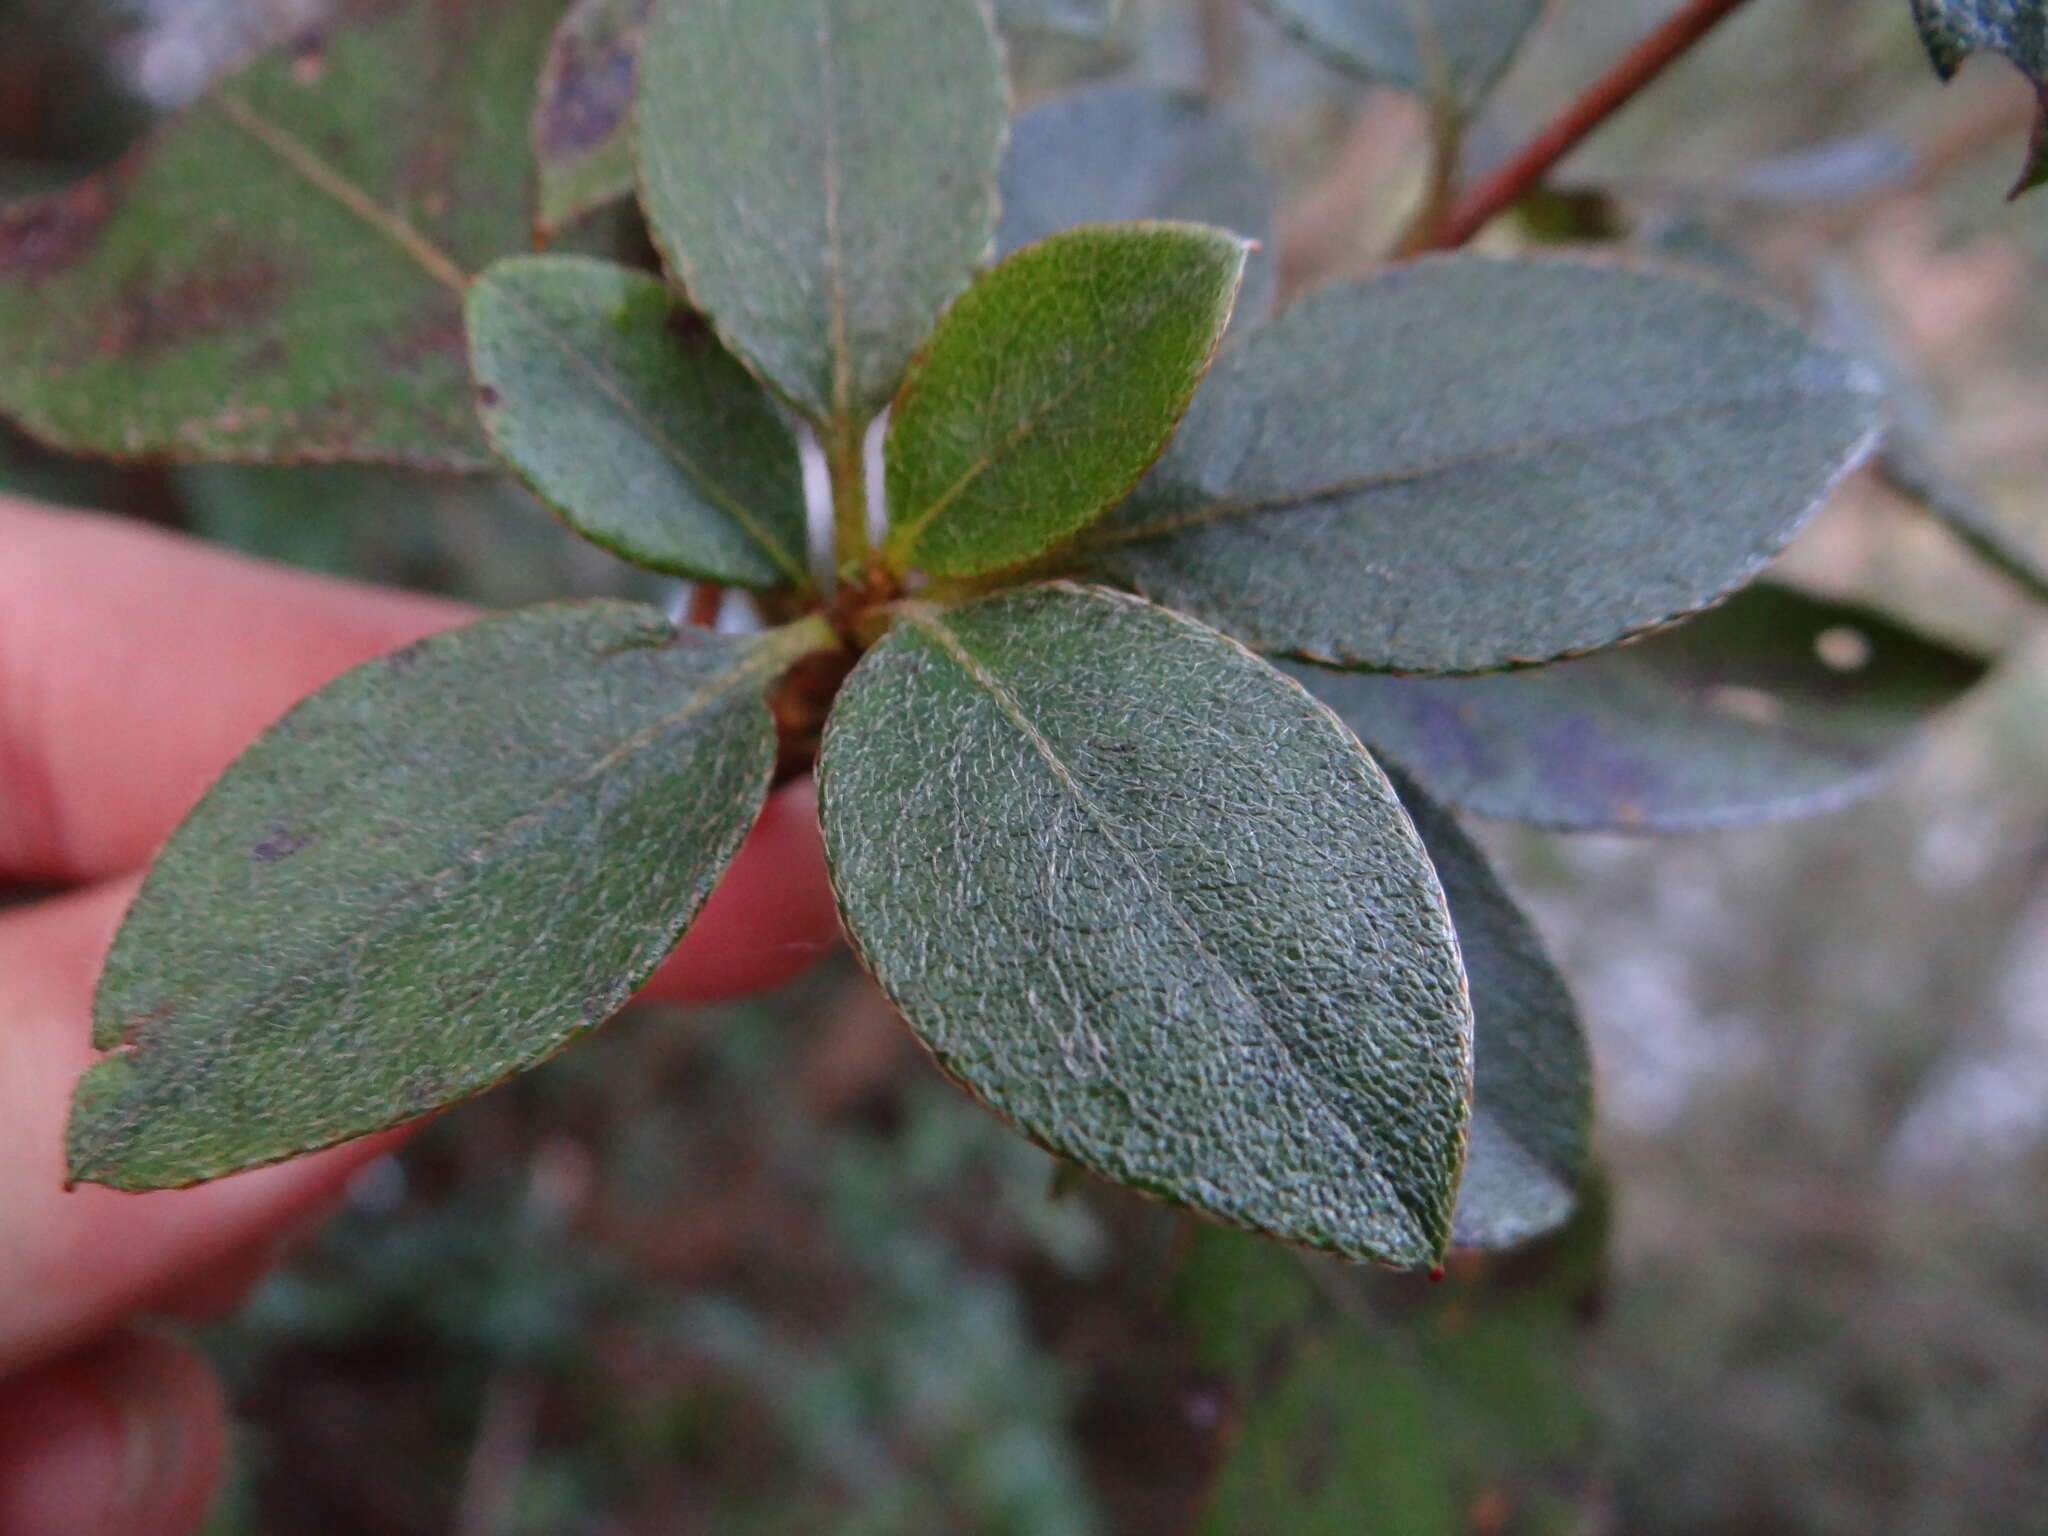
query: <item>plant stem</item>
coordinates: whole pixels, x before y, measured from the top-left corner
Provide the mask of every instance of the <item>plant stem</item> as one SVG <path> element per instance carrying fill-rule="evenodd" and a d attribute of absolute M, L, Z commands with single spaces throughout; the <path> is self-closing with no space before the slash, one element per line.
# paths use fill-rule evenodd
<path fill-rule="evenodd" d="M 1430 148 L 1428 175 L 1421 202 L 1395 251 L 1396 259 L 1407 259 L 1435 247 L 1453 209 L 1455 186 L 1459 175 L 1463 124 L 1456 112 L 1434 103 L 1428 107 Z"/>
<path fill-rule="evenodd" d="M 840 583 L 864 584 L 870 557 L 864 433 L 860 424 L 844 417 L 835 422 L 822 444 L 827 464 L 833 513 L 835 567 Z"/>
<path fill-rule="evenodd" d="M 1689 0 L 1613 65 L 1503 166 L 1459 198 L 1437 231 L 1430 249 L 1453 249 L 1466 243 L 1496 216 L 1524 196 L 1550 168 L 1741 4 L 1740 0 Z"/>
<path fill-rule="evenodd" d="M 707 628 L 715 627 L 722 608 L 725 593 L 723 587 L 715 583 L 700 582 L 695 584 L 691 592 L 687 613 L 687 622 L 693 626 Z"/>

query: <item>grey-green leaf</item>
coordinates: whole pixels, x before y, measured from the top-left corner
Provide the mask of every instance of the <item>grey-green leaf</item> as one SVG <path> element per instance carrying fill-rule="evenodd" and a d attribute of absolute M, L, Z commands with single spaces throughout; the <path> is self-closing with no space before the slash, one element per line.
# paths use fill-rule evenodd
<path fill-rule="evenodd" d="M 1980 50 L 2002 54 L 2020 70 L 2036 94 L 2036 111 L 2025 164 L 2011 195 L 2016 197 L 2048 180 L 2048 11 L 2041 0 L 1912 0 L 1912 11 L 1919 34 L 1937 74 L 1945 81 L 1953 77 L 1971 53 Z"/>
<path fill-rule="evenodd" d="M 534 77 L 560 0 L 478 0 L 456 7 L 429 0 L 344 6 L 345 16 L 224 82 L 189 110 L 163 123 L 115 167 L 73 189 L 0 211 L 0 406 L 41 437 L 81 452 L 180 459 L 385 461 L 438 469 L 488 468 L 492 460 L 476 421 L 463 346 L 460 297 L 472 270 L 528 243 L 525 125 Z"/>
<path fill-rule="evenodd" d="M 95 1043 L 111 1052 L 81 1080 L 68 1137 L 71 1177 L 133 1189 L 181 1186 L 352 1138 L 433 1111 L 541 1060 L 612 1013 L 676 942 L 739 845 L 766 791 L 775 739 L 761 693 L 810 636 L 808 629 L 737 639 L 674 629 L 651 607 L 605 601 L 546 605 L 472 623 L 359 666 L 296 707 L 237 760 L 166 844 L 119 932 L 95 1001 Z"/>
<path fill-rule="evenodd" d="M 1009 29 L 1041 31 L 1074 36 L 1096 36 L 1108 29 L 1117 14 L 1117 0 L 995 0 L 995 14 L 1001 24 Z"/>
<path fill-rule="evenodd" d="M 885 551 L 894 561 L 944 575 L 965 575 L 1018 564 L 1086 526 L 1132 487 L 1163 448 L 1206 370 L 1227 325 L 1247 251 L 1241 238 L 1207 226 L 1167 223 L 1091 225 L 1053 235 L 1007 258 L 960 297 L 913 364 L 891 414 L 886 457 L 890 531 Z"/>
<path fill-rule="evenodd" d="M 1264 246 L 1271 244 L 1273 195 L 1248 126 L 1212 106 L 1197 93 L 1143 83 L 1119 83 L 1077 90 L 1036 106 L 1015 118 L 999 181 L 1001 210 L 996 249 L 1005 255 L 1064 229 L 1082 224 L 1143 219 L 1185 220 L 1224 227 Z M 1251 251 L 1234 313 L 1240 326 L 1271 308 L 1275 266 L 1268 250 Z"/>
<path fill-rule="evenodd" d="M 1456 675 L 1527 665 L 1598 648 L 1706 606 L 1753 576 L 1876 441 L 1880 386 L 1868 365 L 1833 354 L 1770 310 L 1693 279 L 1593 260 L 1432 258 L 1313 294 L 1225 349 L 1160 463 L 1125 503 L 1080 538 L 1066 565 L 1192 613 L 1264 651 L 1350 667 Z"/>
<path fill-rule="evenodd" d="M 1927 720 L 1982 678 L 1984 663 L 1915 634 L 1874 611 L 1759 583 L 1707 614 L 1623 648 L 1529 672 L 1463 680 L 1405 679 L 1301 667 L 1291 669 L 1373 747 L 1411 770 L 1432 795 L 1474 812 L 1564 830 L 1679 832 L 1824 812 L 1873 789 Z"/>
<path fill-rule="evenodd" d="M 1452 106 L 1468 113 L 1499 78 L 1542 9 L 1542 0 L 1252 0 L 1276 23 L 1332 66 L 1368 81 L 1399 86 L 1430 97 L 1436 94 L 1433 80 L 1442 77 Z"/>
<path fill-rule="evenodd" d="M 634 179 L 631 121 L 638 53 L 650 0 L 575 0 L 556 28 L 543 63 L 531 129 L 536 171 L 536 231 L 544 240 L 602 206 L 632 192 Z"/>
<path fill-rule="evenodd" d="M 1592 1092 L 1590 1060 L 1576 1004 L 1530 922 L 1502 884 L 1486 856 L 1454 818 L 1403 771 L 1388 767 L 1389 777 L 1420 836 L 1442 886 L 1469 982 L 1474 1020 L 1474 1089 L 1469 1151 L 1453 1217 L 1452 1243 L 1497 1249 L 1516 1245 L 1561 1227 L 1571 1215 L 1588 1158 Z"/>
<path fill-rule="evenodd" d="M 736 351 L 818 425 L 859 423 L 888 402 L 913 351 L 988 250 L 996 218 L 994 186 L 1006 111 L 999 50 L 986 7 L 972 0 L 657 0 L 643 49 L 636 127 L 643 197 L 656 238 L 675 272 Z"/>
<path fill-rule="evenodd" d="M 1890 486 L 1937 517 L 1987 561 L 2042 600 L 2048 600 L 2048 543 L 2040 532 L 2032 536 L 1970 488 L 1952 466 L 1948 432 L 1937 405 L 1876 312 L 1870 297 L 1842 270 L 1829 269 L 1820 274 L 1816 294 L 1821 326 L 1839 345 L 1870 362 L 1885 380 L 1889 420 L 1876 459 L 1877 472 Z"/>
<path fill-rule="evenodd" d="M 954 610 L 912 606 L 853 674 L 829 722 L 818 778 L 829 865 L 853 943 L 945 1071 L 1047 1148 L 1107 1177 L 1239 1225 L 1303 1244 L 1404 1266 L 1432 1263 L 1447 1240 L 1467 1116 L 1472 1031 L 1462 975 L 1437 883 L 1392 788 L 1347 730 L 1285 679 L 1214 631 L 1125 595 L 1061 584 L 1019 588 Z"/>
<path fill-rule="evenodd" d="M 525 257 L 499 262 L 472 286 L 465 308 L 482 418 L 496 449 L 576 530 L 638 564 L 673 574 L 752 588 L 808 585 L 805 500 L 794 434 L 765 390 L 658 278 L 581 257 Z"/>

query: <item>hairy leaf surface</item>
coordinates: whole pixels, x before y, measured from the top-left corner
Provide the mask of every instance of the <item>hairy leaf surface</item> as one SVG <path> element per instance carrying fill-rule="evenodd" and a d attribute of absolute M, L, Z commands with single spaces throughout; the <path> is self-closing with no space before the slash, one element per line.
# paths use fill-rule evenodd
<path fill-rule="evenodd" d="M 1377 750 L 1407 767 L 1433 795 L 1477 813 L 1564 830 L 1687 831 L 1828 811 L 1871 789 L 1927 720 L 1982 678 L 1983 663 L 1926 639 L 1873 611 L 1761 583 L 1683 625 L 1607 653 L 1521 674 L 1458 680 L 1386 677 L 1303 667 L 1290 669 Z"/>
<path fill-rule="evenodd" d="M 1795 326 L 1745 300 L 1680 276 L 1582 260 L 1499 260 L 1459 256 L 1426 260 L 1313 294 L 1225 349 L 1159 464 L 1127 501 L 1080 537 L 1068 565 L 1194 614 L 1262 650 L 1333 664 L 1405 672 L 1474 674 L 1599 648 L 1707 605 L 1753 576 L 1875 441 L 1879 408 L 1873 371 L 1818 346 Z"/>
<path fill-rule="evenodd" d="M 1400 86 L 1427 96 L 1437 95 L 1435 81 L 1441 77 L 1450 103 L 1462 112 L 1473 108 L 1503 72 L 1542 8 L 1542 0 L 1251 0 L 1286 31 L 1337 69 L 1370 81 Z"/>
<path fill-rule="evenodd" d="M 638 564 L 670 573 L 746 587 L 808 586 L 805 501 L 794 434 L 764 389 L 658 278 L 585 257 L 526 257 L 496 263 L 471 289 L 466 309 L 481 414 L 494 446 L 573 528 Z"/>
<path fill-rule="evenodd" d="M 1951 79 L 1971 53 L 1982 50 L 2003 55 L 2020 70 L 2035 91 L 2037 106 L 2026 162 L 2011 195 L 2016 196 L 2048 180 L 2048 11 L 2040 0 L 1911 0 L 1915 23 L 1935 70 L 1944 81 Z"/>
<path fill-rule="evenodd" d="M 766 791 L 775 740 L 762 694 L 806 637 L 802 631 L 734 639 L 672 628 L 654 608 L 603 601 L 539 606 L 446 632 L 356 668 L 296 707 L 237 760 L 165 846 L 119 932 L 95 1001 L 95 1043 L 111 1052 L 81 1080 L 69 1134 L 71 1177 L 135 1189 L 183 1185 L 353 1138 L 444 1106 L 541 1060 L 612 1013 L 676 942 L 740 843 Z"/>
<path fill-rule="evenodd" d="M 994 185 L 1006 112 L 999 49 L 985 7 L 972 0 L 657 0 L 644 46 L 638 109 L 638 151 L 646 210 L 671 268 L 738 353 L 817 424 L 862 422 L 892 396 L 912 353 L 988 249 L 996 218 Z"/>
<path fill-rule="evenodd" d="M 1453 1244 L 1497 1248 L 1516 1245 L 1561 1227 L 1570 1216 L 1587 1163 L 1591 1108 L 1591 1066 L 1576 1004 L 1536 932 L 1472 838 L 1404 772 L 1389 768 L 1389 777 L 1420 836 L 1442 886 L 1469 982 L 1474 1020 L 1474 1089 L 1469 1151 L 1453 1217 Z"/>
<path fill-rule="evenodd" d="M 1220 226 L 1263 245 L 1270 244 L 1273 197 L 1248 126 L 1211 106 L 1197 93 L 1148 84 L 1121 83 L 1075 90 L 1017 116 L 999 180 L 1001 209 L 996 248 L 1005 255 L 1067 228 L 1083 224 L 1146 219 L 1181 220 Z M 1235 310 L 1240 325 L 1270 309 L 1274 287 L 1273 257 L 1264 249 L 1251 251 Z"/>
<path fill-rule="evenodd" d="M 630 194 L 634 183 L 631 123 L 638 53 L 651 0 L 574 0 L 553 34 L 542 69 L 530 133 L 537 175 L 535 228 L 546 239 L 607 203 Z"/>
<path fill-rule="evenodd" d="M 891 557 L 939 574 L 962 575 L 1018 564 L 1084 526 L 1130 489 L 1157 456 L 1187 405 L 1226 327 L 1246 254 L 1241 238 L 1199 224 L 1144 223 L 1091 226 L 1054 235 L 1015 254 L 980 279 L 954 304 L 912 366 L 891 416 L 886 455 Z"/>
<path fill-rule="evenodd" d="M 1054 584 L 1020 589 L 952 610 L 914 606 L 854 672 L 828 727 L 819 780 L 828 858 L 846 925 L 864 959 L 946 1071 L 1042 1145 L 1116 1181 L 1287 1240 L 1403 1266 L 1430 1263 L 1446 1242 L 1466 1123 L 1471 1032 L 1463 979 L 1435 878 L 1386 780 L 1342 725 L 1268 667 L 1213 631 L 1124 595 Z"/>
<path fill-rule="evenodd" d="M 461 293 L 468 271 L 527 242 L 525 124 L 534 76 L 560 0 L 478 0 L 466 5 L 394 0 L 345 8 L 346 18 L 257 63 L 157 130 L 115 167 L 71 190 L 0 210 L 0 406 L 40 436 L 78 451 L 181 458 L 383 460 L 433 467 L 482 467 L 491 461 L 475 419 L 462 336 Z"/>

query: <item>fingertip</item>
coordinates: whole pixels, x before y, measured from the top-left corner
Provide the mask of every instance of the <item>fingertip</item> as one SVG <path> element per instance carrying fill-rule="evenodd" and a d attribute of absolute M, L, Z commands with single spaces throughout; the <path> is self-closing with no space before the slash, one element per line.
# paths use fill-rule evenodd
<path fill-rule="evenodd" d="M 226 1448 L 226 1411 L 218 1385 L 207 1366 L 183 1346 L 155 1334 L 130 1331 L 0 1387 L 0 1536 L 130 1536 L 139 1530 L 181 1536 L 201 1528 L 221 1472 Z"/>
<path fill-rule="evenodd" d="M 838 937 L 838 919 L 827 876 L 812 781 L 805 777 L 771 794 L 744 846 L 680 944 L 647 985 L 643 995 L 698 1002 L 715 1001 L 764 990 L 795 977 L 830 952 Z"/>

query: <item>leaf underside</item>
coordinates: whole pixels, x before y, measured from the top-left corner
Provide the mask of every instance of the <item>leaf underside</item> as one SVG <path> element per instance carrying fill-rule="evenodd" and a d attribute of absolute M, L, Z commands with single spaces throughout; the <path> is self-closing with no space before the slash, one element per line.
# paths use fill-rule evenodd
<path fill-rule="evenodd" d="M 1264 664 L 1204 627 L 1126 596 L 1062 584 L 1023 588 L 952 610 L 911 609 L 854 672 L 829 722 L 818 779 L 828 859 L 843 918 L 857 949 L 945 1071 L 1047 1148 L 1125 1185 L 1293 1242 L 1403 1266 L 1432 1263 L 1447 1239 L 1468 1109 L 1470 1018 L 1454 942 L 1426 859 L 1387 782 L 1347 730 Z"/>
<path fill-rule="evenodd" d="M 1084 526 L 1130 489 L 1163 448 L 1224 334 L 1246 253 L 1239 237 L 1198 224 L 1141 223 L 1086 226 L 1053 235 L 1015 254 L 981 278 L 953 305 L 911 367 L 891 415 L 885 459 L 891 527 L 887 551 L 900 564 L 955 577 L 1017 564 Z"/>
<path fill-rule="evenodd" d="M 78 452 L 185 459 L 390 461 L 432 468 L 479 468 L 491 462 L 474 416 L 463 344 L 460 291 L 467 271 L 526 242 L 526 113 L 536 69 L 560 0 L 477 0 L 460 8 L 422 0 L 394 0 L 266 57 L 157 130 L 116 166 L 73 189 L 0 211 L 0 406 L 40 436 Z"/>
<path fill-rule="evenodd" d="M 1624 648 L 1526 673 L 1460 680 L 1394 678 L 1299 667 L 1292 671 L 1378 751 L 1407 768 L 1434 796 L 1478 814 L 1573 831 L 1680 832 L 1818 813 L 1840 807 L 1874 787 L 1927 720 L 1982 679 L 1985 665 L 1860 606 L 1825 601 L 1765 582 L 1747 589 L 1713 611 Z"/>
<path fill-rule="evenodd" d="M 1937 74 L 1945 81 L 1953 77 L 1971 53 L 1981 50 L 2002 55 L 2019 69 L 2036 93 L 2036 111 L 2025 163 L 2011 194 L 2014 198 L 2048 180 L 2048 17 L 2040 0 L 1912 0 L 1912 11 L 1919 34 Z"/>
<path fill-rule="evenodd" d="M 1362 669 L 1463 675 L 1534 664 L 1603 647 L 1708 605 L 1751 578 L 1874 443 L 1880 414 L 1873 370 L 1820 347 L 1795 326 L 1746 300 L 1678 275 L 1591 260 L 1434 258 L 1315 293 L 1224 348 L 1166 453 L 1129 499 L 1078 537 L 1063 566 L 1189 612 L 1265 652 Z"/>
<path fill-rule="evenodd" d="M 296 707 L 229 768 L 164 848 L 118 934 L 95 1003 L 95 1043 L 110 1052 L 80 1083 L 68 1137 L 71 1178 L 135 1189 L 181 1186 L 353 1138 L 433 1111 L 541 1060 L 615 1011 L 672 946 L 739 845 L 765 795 L 775 739 L 761 693 L 790 658 L 777 635 L 734 638 L 674 629 L 654 608 L 604 601 L 538 606 L 448 631 L 356 668 Z"/>
<path fill-rule="evenodd" d="M 1273 191 L 1259 164 L 1256 144 L 1247 125 L 1213 107 L 1198 93 L 1142 83 L 1121 83 L 1075 90 L 1028 110 L 1014 119 L 999 182 L 1001 214 L 996 247 L 1002 256 L 1075 225 L 1147 219 L 1197 222 L 1228 229 L 1265 248 L 1272 245 Z M 1272 305 L 1276 267 L 1269 249 L 1251 251 L 1235 309 L 1237 326 L 1265 315 Z"/>
<path fill-rule="evenodd" d="M 809 580 L 805 504 L 795 436 L 764 389 L 658 278 L 589 258 L 527 257 L 498 262 L 472 286 L 466 309 L 481 415 L 495 448 L 576 530 L 638 564 L 669 573 L 745 587 L 806 586 Z"/>
<path fill-rule="evenodd" d="M 746 4 L 658 0 L 645 38 L 637 112 L 637 150 L 644 207 L 671 269 L 737 353 L 820 428 L 864 421 L 888 402 L 912 353 L 987 250 L 995 222 L 994 183 L 1005 115 L 1000 53 L 986 9 L 976 0 L 746 0 Z"/>
<path fill-rule="evenodd" d="M 1389 767 L 1389 778 L 1416 827 L 1443 889 L 1469 982 L 1474 1020 L 1474 1086 L 1469 1151 L 1453 1217 L 1452 1244 L 1491 1248 L 1511 1247 L 1552 1231 L 1569 1219 L 1586 1169 L 1591 1115 L 1591 1066 L 1576 1004 L 1532 926 L 1470 836 L 1405 773 Z"/>

